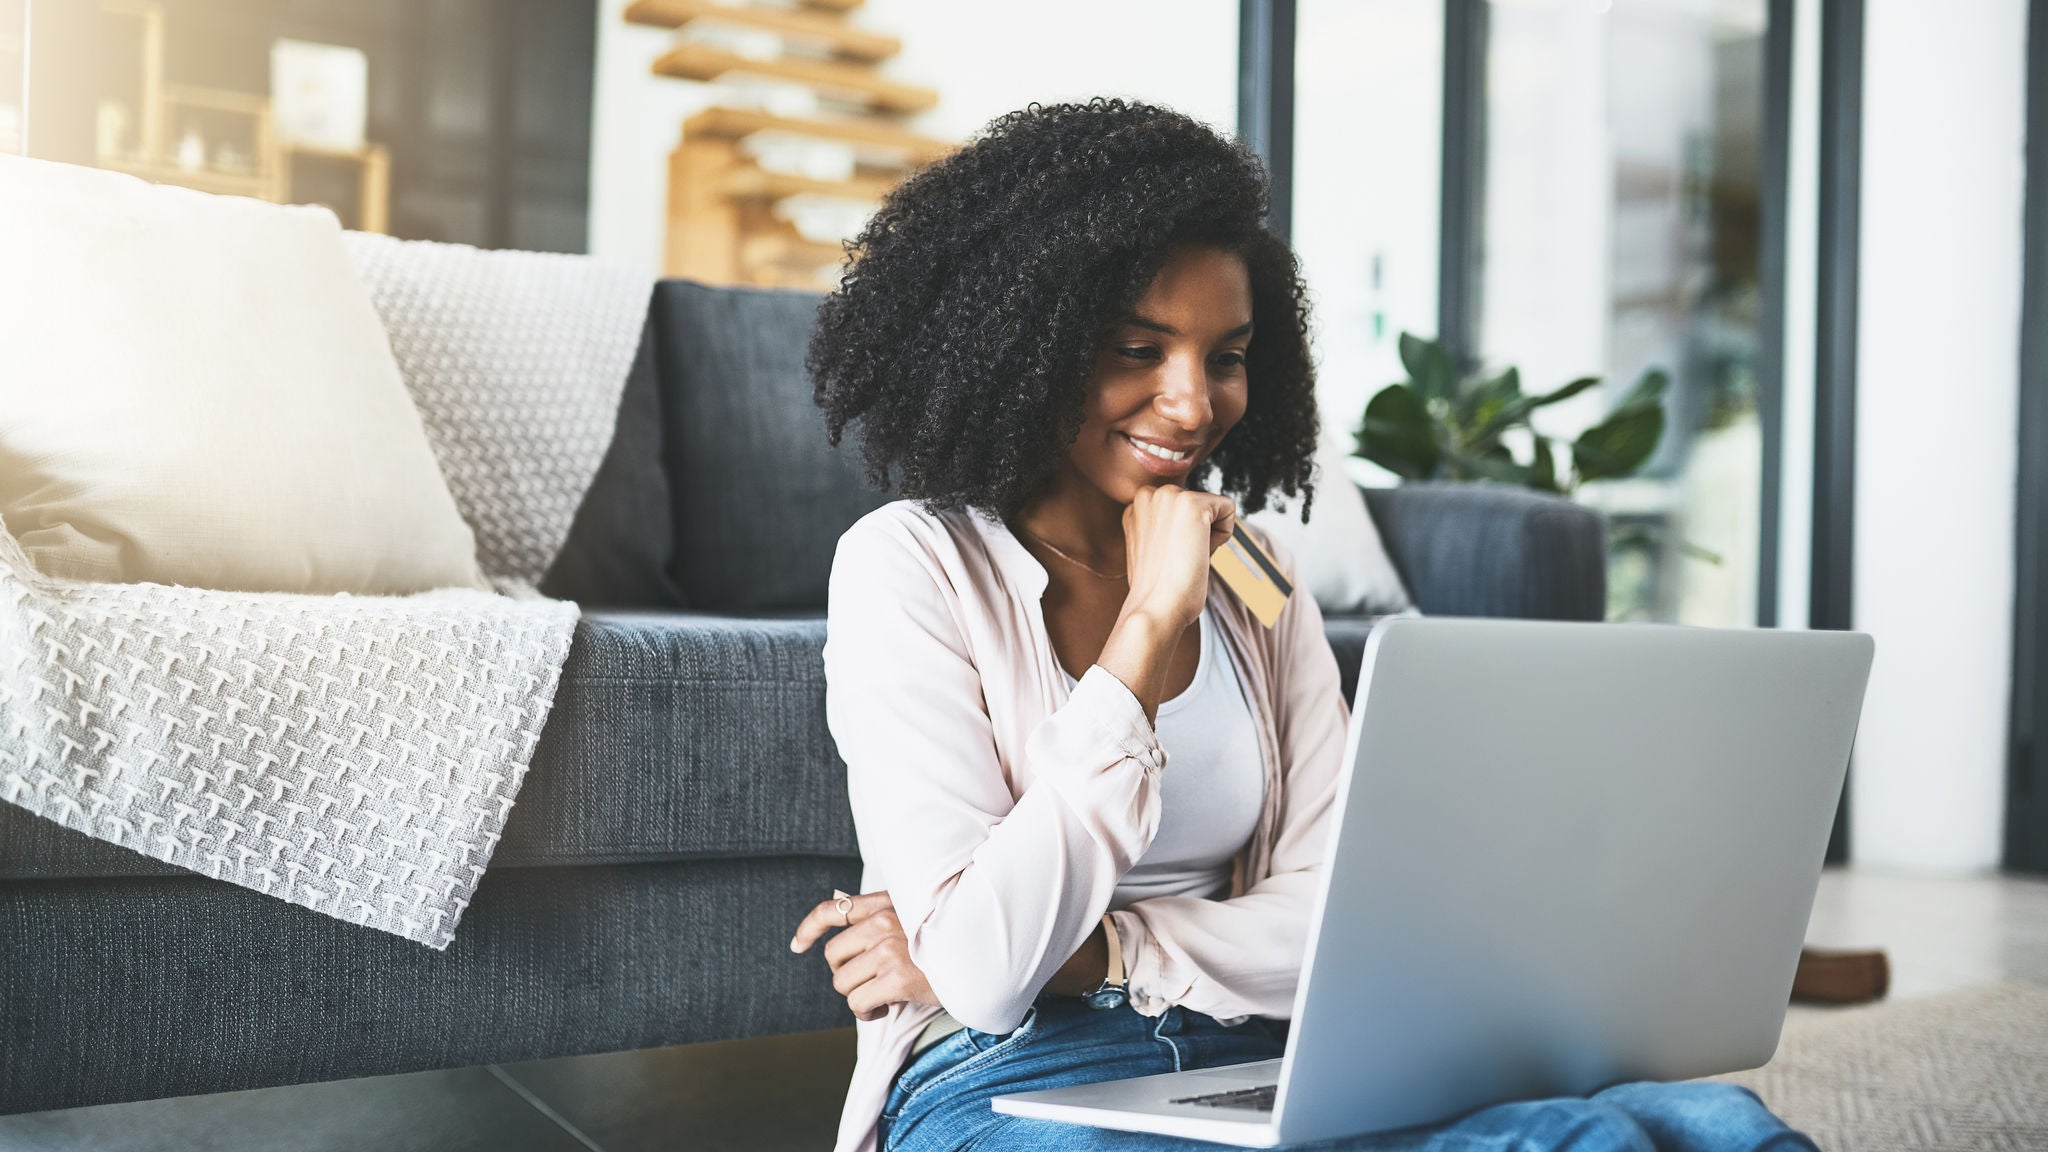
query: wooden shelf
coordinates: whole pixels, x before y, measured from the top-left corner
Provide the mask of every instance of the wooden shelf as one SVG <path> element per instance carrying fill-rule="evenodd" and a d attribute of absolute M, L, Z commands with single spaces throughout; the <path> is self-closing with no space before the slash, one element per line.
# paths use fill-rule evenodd
<path fill-rule="evenodd" d="M 941 158 L 955 150 L 954 144 L 878 121 L 809 119 L 788 117 L 753 110 L 710 107 L 687 118 L 682 126 L 685 139 L 696 136 L 736 140 L 759 131 L 773 131 L 901 153 L 912 164 L 924 164 Z"/>
<path fill-rule="evenodd" d="M 858 177 L 848 180 L 824 180 L 749 166 L 731 170 L 719 181 L 719 191 L 726 195 L 740 198 L 778 200 L 794 195 L 811 194 L 859 201 L 880 202 L 895 185 L 898 180 Z"/>
<path fill-rule="evenodd" d="M 358 218 L 354 228 L 363 232 L 384 234 L 389 232 L 390 158 L 388 148 L 379 144 L 370 144 L 354 149 L 338 149 L 295 143 L 282 145 L 284 160 L 281 171 L 280 199 L 291 200 L 292 161 L 300 157 L 354 165 L 358 171 Z"/>
<path fill-rule="evenodd" d="M 800 198 L 811 196 L 857 205 L 862 212 L 884 201 L 910 172 L 953 153 L 958 145 L 906 128 L 903 118 L 936 106 L 938 92 L 883 75 L 877 64 L 901 52 L 901 39 L 854 26 L 844 18 L 862 0 L 629 0 L 624 17 L 631 23 L 673 28 L 744 29 L 764 45 L 785 45 L 780 55 L 753 55 L 722 47 L 715 36 L 685 34 L 651 65 L 654 74 L 710 83 L 741 75 L 803 85 L 819 96 L 826 109 L 795 116 L 714 105 L 686 118 L 669 162 L 664 274 L 713 283 L 828 290 L 838 282 L 849 257 L 843 243 L 807 238 L 788 217 Z M 840 154 L 830 176 L 807 176 L 764 168 L 747 141 L 767 146 L 766 133 L 791 138 L 803 156 L 835 144 Z"/>
<path fill-rule="evenodd" d="M 937 105 L 937 91 L 886 79 L 866 67 L 839 62 L 788 57 L 754 59 L 707 44 L 681 42 L 653 63 L 655 74 L 699 81 L 711 81 L 736 72 L 792 81 L 835 93 L 844 93 L 857 102 L 889 112 L 908 114 L 921 112 Z"/>
<path fill-rule="evenodd" d="M 828 291 L 837 280 L 845 258 L 843 245 L 817 242 L 800 236 L 768 234 L 746 238 L 741 244 L 740 265 L 748 282 L 770 286 Z"/>
<path fill-rule="evenodd" d="M 767 235 L 748 238 L 742 245 L 742 260 L 748 264 L 798 269 L 813 269 L 827 265 L 836 266 L 845 256 L 843 245 L 817 241 L 798 236 Z"/>
<path fill-rule="evenodd" d="M 900 39 L 853 26 L 837 17 L 803 9 L 737 6 L 705 0 L 636 0 L 626 8 L 625 19 L 630 23 L 675 28 L 699 20 L 734 24 L 818 43 L 839 57 L 866 62 L 879 61 L 895 55 L 902 49 Z"/>

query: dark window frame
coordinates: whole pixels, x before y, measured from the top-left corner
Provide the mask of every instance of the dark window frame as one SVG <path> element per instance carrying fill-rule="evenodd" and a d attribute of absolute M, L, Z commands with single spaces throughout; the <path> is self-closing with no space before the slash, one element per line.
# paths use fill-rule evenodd
<path fill-rule="evenodd" d="M 2031 0 L 2028 14 L 2023 285 L 2020 356 L 2012 684 L 2010 704 L 2004 866 L 2009 869 L 2048 874 L 2048 795 L 2044 795 L 2037 722 L 2048 713 L 2048 676 L 2043 675 L 2043 656 L 2048 653 L 2048 616 L 2044 616 L 2042 545 L 2048 537 L 2048 149 L 2035 132 L 2048 130 L 2048 0 Z"/>
<path fill-rule="evenodd" d="M 1486 60 L 1488 40 L 1488 0 L 1443 0 L 1444 30 L 1439 248 L 1438 338 L 1463 368 L 1474 368 L 1480 360 L 1479 317 L 1486 146 Z"/>
<path fill-rule="evenodd" d="M 1846 630 L 1853 627 L 1853 581 L 1856 474 L 1856 414 L 1864 0 L 1822 0 L 1820 33 L 1819 204 L 1812 549 L 1809 624 L 1813 629 Z M 1826 857 L 1828 863 L 1846 863 L 1850 849 L 1850 792 L 1846 779 Z"/>
<path fill-rule="evenodd" d="M 1291 239 L 1291 218 L 1293 174 L 1295 86 L 1296 0 L 1240 0 L 1238 55 L 1238 136 L 1267 166 L 1270 195 L 1268 227 L 1283 239 Z"/>

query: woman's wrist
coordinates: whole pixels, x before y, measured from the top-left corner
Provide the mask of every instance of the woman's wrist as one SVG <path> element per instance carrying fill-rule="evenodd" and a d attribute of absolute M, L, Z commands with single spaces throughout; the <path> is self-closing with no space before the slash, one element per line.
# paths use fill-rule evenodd
<path fill-rule="evenodd" d="M 1145 609 L 1128 609 L 1117 621 L 1096 662 L 1117 677 L 1139 701 L 1148 720 L 1154 719 L 1163 694 L 1166 673 L 1183 630 Z"/>
<path fill-rule="evenodd" d="M 1044 990 L 1054 995 L 1071 996 L 1083 996 L 1095 990 L 1102 984 L 1109 967 L 1108 947 L 1103 928 L 1099 921 L 1077 951 L 1054 973 Z"/>

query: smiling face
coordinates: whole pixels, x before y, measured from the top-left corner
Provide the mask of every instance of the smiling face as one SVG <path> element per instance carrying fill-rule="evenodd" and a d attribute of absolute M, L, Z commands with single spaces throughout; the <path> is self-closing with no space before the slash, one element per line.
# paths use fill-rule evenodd
<path fill-rule="evenodd" d="M 1246 263 L 1235 252 L 1192 246 L 1170 255 L 1130 314 L 1107 329 L 1098 347 L 1083 408 L 1083 422 L 1067 456 L 1070 469 L 1116 504 L 1129 505 L 1141 486 L 1185 483 L 1245 413 L 1248 393 L 1246 351 L 1252 336 L 1252 296 Z"/>

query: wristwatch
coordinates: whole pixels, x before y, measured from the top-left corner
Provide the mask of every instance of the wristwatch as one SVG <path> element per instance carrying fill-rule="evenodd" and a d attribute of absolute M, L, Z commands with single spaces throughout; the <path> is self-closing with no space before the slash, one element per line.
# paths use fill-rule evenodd
<path fill-rule="evenodd" d="M 1084 1000 L 1090 1008 L 1101 1010 L 1113 1009 L 1124 1006 L 1128 1001 L 1125 965 L 1119 937 L 1110 915 L 1105 914 L 1101 919 L 1108 950 L 1108 968 L 1104 981 L 1096 988 L 1085 995 Z"/>

